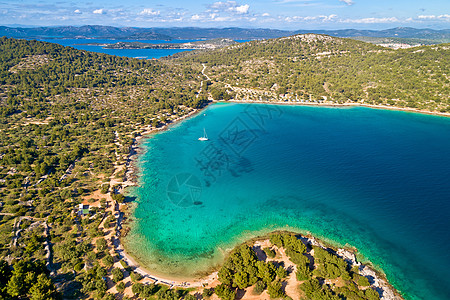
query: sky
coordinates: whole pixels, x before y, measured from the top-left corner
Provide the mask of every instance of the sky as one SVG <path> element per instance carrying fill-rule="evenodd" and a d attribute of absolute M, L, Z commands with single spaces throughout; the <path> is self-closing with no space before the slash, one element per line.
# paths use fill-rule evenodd
<path fill-rule="evenodd" d="M 195 1 L 187 0 L 98 0 L 82 1 L 12 0 L 0 0 L 0 25 L 13 26 L 25 26 L 106 25 L 124 27 L 232 27 L 290 29 L 343 29 L 347 28 L 366 29 L 384 29 L 396 27 L 406 27 L 444 29 L 450 29 L 450 0 L 259 0 L 218 1 L 202 0 Z"/>

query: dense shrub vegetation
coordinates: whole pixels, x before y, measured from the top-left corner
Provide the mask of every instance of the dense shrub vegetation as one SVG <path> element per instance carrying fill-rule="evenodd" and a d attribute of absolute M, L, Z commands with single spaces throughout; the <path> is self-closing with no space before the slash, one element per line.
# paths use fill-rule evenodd
<path fill-rule="evenodd" d="M 296 298 L 316 300 L 321 299 L 357 299 L 366 300 L 379 299 L 379 295 L 374 289 L 370 288 L 370 284 L 367 278 L 358 274 L 357 268 L 352 270 L 347 262 L 332 252 L 332 250 L 310 245 L 306 246 L 296 235 L 289 233 L 275 233 L 270 236 L 270 242 L 274 247 L 265 248 L 263 252 L 275 251 L 280 252 L 284 251 L 291 262 L 296 265 L 297 273 L 293 274 L 292 270 L 288 271 L 284 267 L 278 256 L 264 260 L 259 260 L 254 249 L 247 245 L 243 245 L 237 248 L 231 253 L 218 273 L 221 285 L 215 288 L 216 294 L 222 299 L 235 299 L 238 290 L 253 286 L 253 294 L 259 295 L 266 291 L 269 296 L 274 299 L 288 299 L 283 287 L 288 277 L 293 276 L 297 279 L 301 293 Z"/>
<path fill-rule="evenodd" d="M 196 94 L 200 88 L 199 71 L 173 63 L 132 59 L 82 51 L 50 43 L 0 38 L 0 211 L 0 257 L 7 258 L 9 262 L 25 259 L 39 265 L 46 262 L 54 280 L 61 283 L 58 289 L 63 298 L 109 297 L 107 290 L 117 282 L 117 290 L 125 288 L 122 280 L 130 274 L 125 268 L 114 265 L 118 260 L 110 246 L 110 239 L 99 238 L 112 230 L 116 231 L 116 215 L 112 214 L 112 208 L 126 200 L 121 193 L 121 186 L 110 186 L 111 178 L 123 177 L 124 172 L 113 174 L 116 166 L 124 163 L 136 136 L 142 132 L 184 115 L 205 104 L 205 96 Z M 78 204 L 86 200 L 97 189 L 106 196 L 96 206 L 90 207 L 87 215 L 76 213 Z M 31 296 L 38 287 L 26 283 L 14 297 Z M 43 277 L 36 273 L 33 280 L 45 286 L 49 277 Z M 57 297 L 54 289 L 46 299 Z M 106 201 L 107 193 L 114 200 Z M 140 280 L 133 274 L 134 281 Z"/>
<path fill-rule="evenodd" d="M 349 39 L 336 38 L 322 35 L 301 35 L 292 37 L 250 42 L 200 54 L 184 53 L 182 60 L 193 64 L 204 63 L 208 66 L 207 73 L 213 82 L 219 82 L 215 88 L 226 89 L 238 99 L 255 100 L 284 100 L 325 101 L 336 103 L 352 102 L 357 103 L 391 105 L 414 108 L 427 109 L 433 111 L 450 112 L 450 91 L 449 70 L 450 51 L 449 44 L 417 47 L 395 50 Z"/>
<path fill-rule="evenodd" d="M 9 265 L 6 261 L 2 260 L 0 262 L 0 299 L 14 299 L 27 298 L 35 300 L 42 299 L 55 299 L 57 295 L 55 287 L 49 277 L 49 273 L 45 265 L 40 262 L 34 262 L 27 260 L 26 261 L 22 260 L 16 262 L 12 265 Z"/>

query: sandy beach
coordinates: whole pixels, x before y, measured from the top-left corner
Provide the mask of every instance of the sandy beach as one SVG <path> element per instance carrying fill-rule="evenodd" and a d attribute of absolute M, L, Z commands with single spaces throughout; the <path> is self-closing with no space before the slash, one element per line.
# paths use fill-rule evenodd
<path fill-rule="evenodd" d="M 238 103 L 252 103 L 265 104 L 288 105 L 310 106 L 331 107 L 365 107 L 369 108 L 386 110 L 401 111 L 419 113 L 423 114 L 450 117 L 450 113 L 446 113 L 426 110 L 416 109 L 417 108 L 400 107 L 380 105 L 375 105 L 359 103 L 350 102 L 339 104 L 341 103 L 323 102 L 308 102 L 286 101 L 270 101 L 248 100 L 230 100 L 226 101 L 217 101 L 225 103 L 227 102 Z"/>

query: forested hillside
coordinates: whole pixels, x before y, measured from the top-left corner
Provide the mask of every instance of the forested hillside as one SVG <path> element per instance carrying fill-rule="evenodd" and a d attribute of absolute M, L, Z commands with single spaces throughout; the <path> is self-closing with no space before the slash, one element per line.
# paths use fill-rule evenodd
<path fill-rule="evenodd" d="M 49 43 L 1 38 L 0 43 L 0 129 L 2 133 L 0 139 L 1 166 L 5 166 L 0 174 L 8 185 L 7 193 L 14 193 L 14 187 L 20 188 L 25 178 L 28 186 L 33 186 L 44 175 L 48 175 L 47 183 L 60 177 L 67 168 L 75 159 L 90 156 L 94 167 L 98 164 L 107 169 L 112 167 L 107 163 L 97 163 L 107 157 L 93 155 L 98 151 L 106 151 L 99 146 L 110 143 L 114 138 L 114 132 L 128 132 L 136 130 L 141 125 L 156 124 L 161 117 L 157 114 L 163 112 L 166 119 L 173 115 L 182 115 L 183 111 L 202 106 L 202 100 L 194 95 L 199 86 L 198 72 L 188 68 L 135 59 L 118 57 L 82 51 Z M 14 172 L 7 168 L 15 168 Z"/>
<path fill-rule="evenodd" d="M 183 61 L 192 63 L 205 64 L 209 67 L 206 71 L 212 82 L 220 82 L 214 85 L 222 91 L 226 88 L 231 96 L 240 99 L 257 100 L 300 101 L 334 103 L 354 102 L 369 104 L 378 104 L 425 109 L 441 112 L 450 112 L 450 83 L 449 79 L 450 69 L 450 44 L 417 47 L 399 50 L 393 50 L 358 41 L 321 35 L 306 34 L 271 40 L 255 41 L 197 55 L 188 53 L 181 55 Z"/>
<path fill-rule="evenodd" d="M 104 201 L 96 207 L 91 208 L 86 218 L 76 214 L 76 207 L 101 186 L 105 199 L 110 190 L 115 200 L 122 201 L 121 186 L 110 186 L 111 179 L 124 177 L 124 171 L 117 170 L 116 166 L 124 163 L 130 151 L 130 145 L 142 131 L 157 127 L 202 106 L 205 101 L 194 94 L 200 87 L 199 72 L 187 67 L 181 67 L 173 64 L 117 57 L 83 51 L 48 43 L 0 38 L 0 256 L 14 266 L 16 277 L 2 279 L 1 297 L 32 297 L 33 280 L 21 286 L 15 286 L 27 271 L 20 271 L 18 263 L 25 261 L 30 266 L 41 263 L 54 273 L 53 279 L 60 284 L 59 289 L 67 297 L 80 298 L 94 293 L 101 298 L 108 287 L 102 278 L 111 272 L 110 262 L 113 258 L 108 250 L 97 246 L 94 241 L 105 234 L 101 228 L 114 223 L 115 218 L 106 218 L 112 213 L 106 210 L 114 203 Z M 47 275 L 42 275 L 43 286 L 51 295 L 48 299 L 56 297 L 55 287 L 45 287 Z M 86 266 L 98 273 L 78 273 Z M 42 272 L 40 268 L 33 276 L 39 279 Z M 3 269 L 11 268 L 6 264 L 2 264 Z M 105 263 L 98 263 L 103 258 Z"/>

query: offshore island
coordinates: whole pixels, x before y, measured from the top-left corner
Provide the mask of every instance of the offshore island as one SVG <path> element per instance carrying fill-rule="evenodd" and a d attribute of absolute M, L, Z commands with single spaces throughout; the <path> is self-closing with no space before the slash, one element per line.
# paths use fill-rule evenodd
<path fill-rule="evenodd" d="M 194 113 L 212 101 L 224 100 L 332 106 L 363 106 L 389 108 L 447 115 L 450 110 L 448 76 L 444 63 L 450 55 L 448 44 L 427 46 L 403 50 L 392 50 L 360 42 L 320 35 L 299 35 L 291 37 L 238 44 L 204 53 L 185 53 L 152 62 L 91 53 L 42 42 L 1 38 L 2 59 L 1 118 L 1 194 L 6 200 L 2 207 L 2 253 L 7 285 L 6 295 L 28 295 L 36 291 L 55 297 L 58 292 L 66 297 L 105 297 L 118 293 L 125 297 L 194 299 L 196 291 L 186 285 L 170 289 L 172 282 L 162 282 L 133 267 L 120 245 L 122 220 L 130 202 L 123 190 L 134 183 L 131 157 L 140 137 Z M 300 297 L 307 299 L 396 299 L 401 297 L 376 270 L 359 263 L 351 251 L 330 247 L 312 237 L 299 236 L 288 232 L 278 232 L 255 242 L 240 246 L 230 252 L 214 279 L 216 283 L 214 291 L 208 285 L 201 288 L 202 298 L 217 297 L 228 299 L 253 294 L 253 299 Z M 28 280 L 22 288 L 13 285 L 28 272 L 38 278 L 39 286 Z"/>

